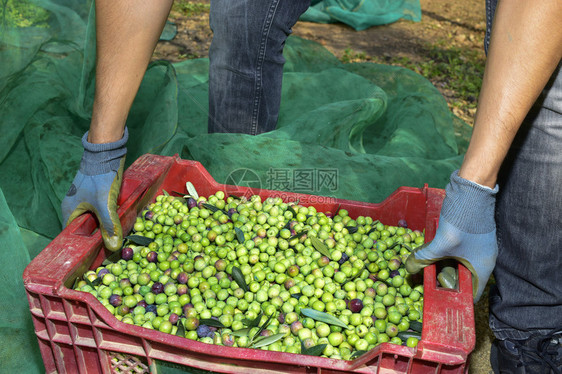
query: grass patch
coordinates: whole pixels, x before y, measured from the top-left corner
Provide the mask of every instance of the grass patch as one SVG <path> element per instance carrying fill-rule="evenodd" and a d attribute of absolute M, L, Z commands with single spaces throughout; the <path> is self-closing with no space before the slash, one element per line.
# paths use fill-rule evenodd
<path fill-rule="evenodd" d="M 435 85 L 453 94 L 448 104 L 455 107 L 476 108 L 477 99 L 482 83 L 485 61 L 484 57 L 475 50 L 450 45 L 447 41 L 440 41 L 434 44 L 427 45 L 421 61 L 415 61 L 408 57 L 389 57 L 368 56 L 364 53 L 346 49 L 340 59 L 344 63 L 369 61 L 377 63 L 401 66 L 412 70 L 425 77 Z"/>
<path fill-rule="evenodd" d="M 39 27 L 48 27 L 48 21 L 50 14 L 48 11 L 34 4 L 27 0 L 0 0 L 0 27 L 28 27 L 32 26 Z"/>
<path fill-rule="evenodd" d="M 202 14 L 209 13 L 210 9 L 210 4 L 208 3 L 194 2 L 186 0 L 175 0 L 171 10 L 177 12 L 187 17 L 190 17 Z"/>

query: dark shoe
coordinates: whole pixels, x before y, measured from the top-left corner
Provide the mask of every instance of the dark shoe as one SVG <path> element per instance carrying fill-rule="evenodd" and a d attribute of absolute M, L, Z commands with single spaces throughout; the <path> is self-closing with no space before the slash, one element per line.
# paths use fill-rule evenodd
<path fill-rule="evenodd" d="M 526 340 L 495 340 L 492 344 L 490 359 L 493 370 L 495 374 L 562 374 L 562 329 L 556 329 L 547 335 L 543 335 L 533 336 Z"/>

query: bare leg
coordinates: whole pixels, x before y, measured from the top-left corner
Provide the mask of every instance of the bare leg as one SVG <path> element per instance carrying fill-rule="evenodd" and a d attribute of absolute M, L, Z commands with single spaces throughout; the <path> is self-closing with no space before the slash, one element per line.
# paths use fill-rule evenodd
<path fill-rule="evenodd" d="M 95 97 L 88 141 L 92 143 L 105 143 L 117 141 L 122 138 L 128 113 L 135 97 L 154 49 L 167 19 L 173 0 L 96 0 L 96 27 L 97 49 Z"/>

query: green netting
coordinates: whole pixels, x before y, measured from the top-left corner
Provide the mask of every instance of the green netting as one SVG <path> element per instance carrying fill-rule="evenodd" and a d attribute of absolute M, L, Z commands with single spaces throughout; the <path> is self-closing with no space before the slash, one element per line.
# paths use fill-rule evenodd
<path fill-rule="evenodd" d="M 347 24 L 356 30 L 363 30 L 372 26 L 389 24 L 395 22 L 400 19 L 404 19 L 419 22 L 421 19 L 421 8 L 419 0 L 312 0 L 310 8 L 299 18 L 304 21 L 323 23 L 332 23 L 339 22 Z"/>
<path fill-rule="evenodd" d="M 232 173 L 241 169 L 252 171 L 263 187 L 374 202 L 381 201 L 399 186 L 420 186 L 444 187 L 451 172 L 459 167 L 471 129 L 452 115 L 440 93 L 424 78 L 406 69 L 369 63 L 344 64 L 318 44 L 291 36 L 287 44 L 282 104 L 277 131 L 253 137 L 241 134 L 207 134 L 208 59 L 197 59 L 174 64 L 159 62 L 150 65 L 128 119 L 129 135 L 127 165 L 146 152 L 167 155 L 178 154 L 182 157 L 200 161 L 219 183 L 231 182 Z M 21 276 L 25 265 L 61 231 L 60 203 L 78 167 L 82 152 L 80 137 L 88 129 L 93 97 L 94 78 L 95 30 L 89 2 L 64 0 L 11 1 L 1 0 L 0 78 L 0 239 L 3 262 L 0 272 L 0 361 L 5 372 L 43 372 Z M 336 172 L 335 185 L 316 183 L 305 185 L 289 178 L 305 172 L 327 171 Z M 17 18 L 24 10 L 27 18 Z"/>

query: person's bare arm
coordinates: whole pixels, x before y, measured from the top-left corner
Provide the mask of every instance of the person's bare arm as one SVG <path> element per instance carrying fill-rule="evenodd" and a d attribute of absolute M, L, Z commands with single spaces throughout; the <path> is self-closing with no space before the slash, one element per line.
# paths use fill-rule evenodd
<path fill-rule="evenodd" d="M 113 142 L 122 138 L 127 116 L 155 47 L 167 19 L 173 0 L 96 0 L 96 26 L 97 48 L 95 97 L 88 141 L 92 143 L 104 143 Z"/>
<path fill-rule="evenodd" d="M 562 1 L 556 0 L 529 1 L 523 0 L 504 0 L 499 2 L 494 20 L 490 45 L 472 138 L 459 173 L 461 177 L 492 188 L 495 186 L 498 172 L 516 133 L 531 107 L 548 81 L 562 57 Z"/>
<path fill-rule="evenodd" d="M 90 130 L 81 138 L 84 150 L 78 171 L 61 205 L 62 220 L 63 228 L 86 211 L 93 212 L 98 218 L 101 234 L 107 249 L 115 251 L 121 247 L 123 240 L 123 234 L 119 216 L 117 212 L 117 200 L 120 190 L 127 149 L 128 132 L 125 128 L 126 119 L 168 15 L 173 0 L 96 0 L 96 32 L 97 42 L 95 95 Z"/>

